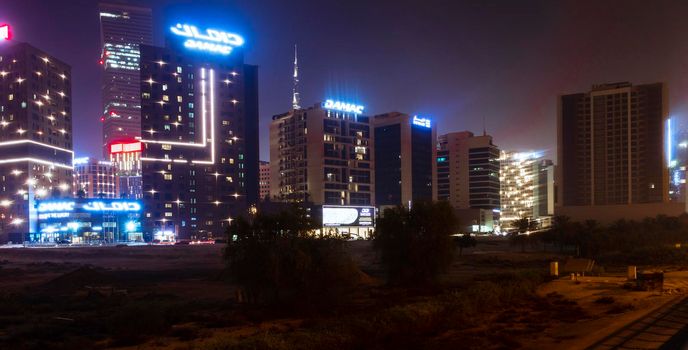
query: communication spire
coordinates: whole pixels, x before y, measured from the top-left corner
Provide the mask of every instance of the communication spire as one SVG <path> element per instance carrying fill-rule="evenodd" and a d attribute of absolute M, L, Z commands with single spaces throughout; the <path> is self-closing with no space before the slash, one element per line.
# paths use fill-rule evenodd
<path fill-rule="evenodd" d="M 299 101 L 300 103 L 300 101 L 298 89 L 298 63 L 297 50 L 297 46 L 295 43 L 294 48 L 294 61 L 293 84 L 293 96 L 292 105 L 293 109 L 300 109 Z"/>

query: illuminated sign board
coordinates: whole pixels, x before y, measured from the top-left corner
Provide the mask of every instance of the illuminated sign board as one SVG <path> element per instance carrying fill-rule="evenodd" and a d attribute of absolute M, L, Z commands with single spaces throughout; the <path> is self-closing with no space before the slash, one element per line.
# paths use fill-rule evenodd
<path fill-rule="evenodd" d="M 431 120 L 427 118 L 419 118 L 418 116 L 414 116 L 412 120 L 412 124 L 415 125 L 424 127 L 429 128 L 431 127 Z"/>
<path fill-rule="evenodd" d="M 199 31 L 197 27 L 192 25 L 178 23 L 170 29 L 172 33 L 178 36 L 186 38 L 184 45 L 186 48 L 214 53 L 218 53 L 224 55 L 229 55 L 233 49 L 244 44 L 244 39 L 239 35 L 214 29 L 207 29 L 203 32 Z"/>
<path fill-rule="evenodd" d="M 325 101 L 324 106 L 325 109 L 335 110 L 343 112 L 347 112 L 356 114 L 360 114 L 364 111 L 364 106 L 348 103 L 341 102 L 328 99 Z"/>
<path fill-rule="evenodd" d="M 10 28 L 9 25 L 5 24 L 1 24 L 3 25 L 0 25 L 0 39 L 5 40 L 10 40 L 11 38 Z"/>
<path fill-rule="evenodd" d="M 83 203 L 80 208 L 87 211 L 102 212 L 116 211 L 119 212 L 137 212 L 141 210 L 141 204 L 135 201 L 110 201 L 94 200 Z M 40 202 L 36 210 L 40 213 L 61 212 L 73 212 L 77 207 L 77 203 L 73 201 L 62 201 L 58 202 Z"/>
<path fill-rule="evenodd" d="M 114 143 L 110 145 L 110 154 L 126 153 L 133 152 L 142 152 L 142 144 L 139 140 L 134 142 L 120 143 Z"/>
<path fill-rule="evenodd" d="M 324 206 L 322 218 L 323 226 L 333 227 L 340 226 L 373 226 L 374 222 L 374 207 L 358 207 Z"/>

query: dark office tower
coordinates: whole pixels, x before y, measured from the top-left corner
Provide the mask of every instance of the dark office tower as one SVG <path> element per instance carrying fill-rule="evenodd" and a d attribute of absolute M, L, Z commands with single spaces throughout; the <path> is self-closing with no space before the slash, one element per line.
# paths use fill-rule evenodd
<path fill-rule="evenodd" d="M 590 92 L 560 96 L 558 122 L 558 179 L 560 195 L 558 201 L 565 206 L 611 205 L 662 202 L 668 200 L 668 173 L 663 140 L 668 113 L 666 86 L 662 83 L 632 86 L 629 82 L 595 85 Z"/>
<path fill-rule="evenodd" d="M 38 229 L 36 225 L 37 215 L 34 204 L 37 199 L 43 199 L 53 196 L 71 196 L 73 147 L 72 142 L 71 79 L 71 66 L 26 43 L 2 42 L 0 46 L 0 119 L 0 241 L 20 242 L 33 238 Z"/>
<path fill-rule="evenodd" d="M 114 141 L 131 140 L 141 136 L 141 102 L 139 86 L 140 52 L 139 46 L 143 44 L 152 44 L 152 14 L 151 9 L 126 5 L 101 3 L 99 7 L 99 12 L 101 35 L 101 57 L 100 62 L 104 70 L 102 86 L 103 114 L 101 120 L 103 124 L 103 157 L 109 157 L 108 146 Z"/>
<path fill-rule="evenodd" d="M 448 200 L 456 209 L 480 208 L 485 209 L 498 209 L 500 204 L 499 160 L 500 156 L 498 147 L 492 143 L 492 137 L 488 135 L 476 136 L 467 130 L 462 132 L 455 132 L 439 136 L 439 148 L 437 158 L 442 175 L 437 181 L 443 185 L 440 199 Z"/>
<path fill-rule="evenodd" d="M 374 205 L 374 160 L 370 117 L 361 115 L 363 107 L 351 104 L 328 100 L 324 103 L 305 109 L 297 109 L 290 112 L 274 116 L 270 128 L 270 196 L 278 201 L 295 202 L 311 201 L 316 205 L 368 205 Z"/>
<path fill-rule="evenodd" d="M 410 206 L 414 201 L 423 200 L 437 200 L 436 189 L 437 169 L 435 164 L 436 154 L 436 126 L 428 119 L 396 112 L 374 116 L 373 121 L 374 127 L 375 161 L 376 174 L 375 179 L 375 202 L 378 206 L 389 205 L 399 205 Z"/>
<path fill-rule="evenodd" d="M 144 199 L 144 232 L 148 235 L 145 239 L 190 239 L 222 236 L 231 219 L 246 212 L 248 204 L 256 203 L 258 195 L 258 108 L 257 67 L 244 64 L 242 49 L 243 39 L 237 35 L 217 30 L 179 24 L 168 29 L 167 47 L 141 46 L 142 140 L 144 147 L 141 155 Z"/>
<path fill-rule="evenodd" d="M 537 172 L 537 185 L 534 191 L 534 216 L 539 217 L 554 215 L 555 184 L 554 179 L 555 166 L 551 160 L 546 159 L 539 161 L 536 166 Z"/>
<path fill-rule="evenodd" d="M 500 180 L 499 176 L 500 168 L 500 152 L 497 146 L 493 144 L 492 136 L 487 135 L 477 136 L 467 131 L 444 134 L 438 137 L 439 148 L 437 152 L 438 181 L 438 199 L 448 201 L 458 212 L 460 221 L 474 232 L 492 232 L 499 217 L 500 199 Z"/>

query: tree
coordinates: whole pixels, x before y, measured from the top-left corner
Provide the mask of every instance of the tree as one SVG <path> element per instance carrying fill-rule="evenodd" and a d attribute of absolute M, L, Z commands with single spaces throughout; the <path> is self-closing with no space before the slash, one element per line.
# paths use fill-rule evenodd
<path fill-rule="evenodd" d="M 511 223 L 511 226 L 517 230 L 508 234 L 508 237 L 512 245 L 521 245 L 521 252 L 525 252 L 525 245 L 530 241 L 527 232 L 537 229 L 537 221 L 531 219 L 527 217 L 523 217 L 516 220 Z"/>
<path fill-rule="evenodd" d="M 385 209 L 378 221 L 376 230 L 373 236 L 375 249 L 379 252 L 382 263 L 386 266 L 390 284 L 412 284 L 435 283 L 440 273 L 445 271 L 452 261 L 455 248 L 451 236 L 458 230 L 458 222 L 452 207 L 446 202 L 415 202 L 411 208 L 399 207 Z"/>
<path fill-rule="evenodd" d="M 248 302 L 284 303 L 301 306 L 329 304 L 340 301 L 358 282 L 359 272 L 345 248 L 342 238 L 324 235 L 314 235 L 314 230 L 320 227 L 304 208 L 294 205 L 274 215 L 258 213 L 249 220 L 243 217 L 233 220 L 227 232 L 229 237 L 225 255 L 232 280 L 240 286 Z"/>
<path fill-rule="evenodd" d="M 459 248 L 459 255 L 462 256 L 462 252 L 464 248 L 475 247 L 477 244 L 476 238 L 472 237 L 470 233 L 463 233 L 457 240 L 457 244 Z"/>

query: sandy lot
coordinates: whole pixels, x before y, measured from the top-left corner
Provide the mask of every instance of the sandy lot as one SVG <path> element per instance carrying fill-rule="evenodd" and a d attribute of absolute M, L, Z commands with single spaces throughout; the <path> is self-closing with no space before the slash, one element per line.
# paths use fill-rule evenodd
<path fill-rule="evenodd" d="M 298 333 L 309 320 L 301 318 L 293 319 L 280 314 L 255 316 L 252 310 L 237 312 L 235 291 L 223 270 L 223 245 L 182 246 L 151 246 L 36 249 L 32 248 L 0 249 L 0 310 L 0 348 L 36 349 L 57 348 L 97 348 L 204 349 L 218 339 L 254 337 L 269 334 L 286 335 Z M 688 271 L 667 272 L 664 292 L 629 291 L 624 275 L 614 274 L 582 278 L 577 282 L 562 278 L 540 285 L 536 296 L 490 314 L 480 326 L 467 329 L 461 325 L 442 334 L 428 334 L 428 339 L 441 344 L 460 345 L 471 348 L 577 349 L 585 348 L 633 321 L 650 313 L 688 291 Z M 533 271 L 546 273 L 549 260 L 563 258 L 555 253 L 535 251 L 522 253 L 502 240 L 486 240 L 457 257 L 442 281 L 446 286 L 459 290 L 488 276 L 506 272 Z M 383 309 L 392 303 L 386 295 L 399 295 L 399 291 L 388 291 L 384 285 L 384 273 L 369 242 L 351 242 L 348 249 L 368 278 L 366 288 L 352 312 Z M 146 333 L 154 334 L 160 317 L 176 320 L 171 329 L 149 338 Z M 395 296 L 401 304 L 417 302 L 418 296 Z M 130 345 L 112 339 L 135 339 L 142 336 L 146 337 Z M 500 341 L 490 342 L 491 337 L 498 337 Z"/>

